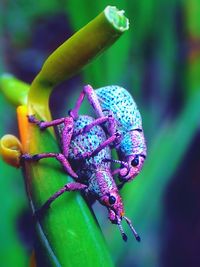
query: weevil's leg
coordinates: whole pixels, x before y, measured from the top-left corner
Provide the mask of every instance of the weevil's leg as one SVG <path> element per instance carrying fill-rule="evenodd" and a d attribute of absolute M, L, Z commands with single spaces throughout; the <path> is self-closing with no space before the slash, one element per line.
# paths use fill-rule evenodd
<path fill-rule="evenodd" d="M 99 117 L 104 117 L 104 115 L 100 104 L 97 96 L 94 89 L 90 85 L 86 85 L 80 94 L 78 99 L 75 105 L 74 110 L 73 108 L 70 112 L 70 114 L 75 120 L 78 116 L 78 113 L 81 105 L 84 99 L 85 95 L 87 96 L 89 102 L 94 109 L 95 111 Z"/>
<path fill-rule="evenodd" d="M 90 131 L 93 127 L 104 123 L 106 122 L 110 122 L 109 123 L 110 128 L 112 128 L 113 135 L 115 134 L 116 124 L 115 119 L 111 116 L 103 116 L 105 117 L 98 118 L 92 122 L 85 126 L 81 129 L 77 131 L 75 130 L 73 134 L 73 137 L 75 137 L 84 133 L 86 133 Z"/>
<path fill-rule="evenodd" d="M 86 85 L 83 90 L 87 96 L 89 102 L 92 106 L 99 117 L 103 117 L 104 115 L 100 104 L 97 96 L 95 92 L 95 91 L 91 85 Z"/>
<path fill-rule="evenodd" d="M 74 123 L 74 119 L 71 117 L 67 117 L 55 120 L 49 122 L 45 122 L 37 120 L 33 115 L 29 116 L 28 115 L 29 121 L 29 122 L 37 124 L 40 128 L 42 130 L 48 127 L 55 126 L 62 124 L 64 124 L 61 134 L 62 148 L 63 153 L 66 158 L 68 158 L 69 146 L 71 141 L 73 130 Z"/>
<path fill-rule="evenodd" d="M 76 179 L 78 178 L 77 174 L 75 173 L 71 167 L 71 166 L 68 161 L 63 154 L 59 153 L 43 153 L 39 154 L 32 155 L 28 154 L 23 154 L 21 157 L 22 160 L 34 161 L 38 161 L 42 159 L 49 158 L 54 158 L 58 160 L 61 164 L 66 172 L 72 177 Z"/>
<path fill-rule="evenodd" d="M 55 200 L 65 192 L 76 191 L 84 191 L 86 190 L 88 186 L 87 185 L 76 182 L 72 182 L 65 185 L 60 190 L 55 193 L 44 203 L 40 209 L 35 212 L 35 214 L 36 218 L 40 217 L 50 206 L 54 200 Z"/>
<path fill-rule="evenodd" d="M 31 123 L 33 123 L 39 126 L 40 129 L 43 130 L 47 128 L 52 126 L 56 126 L 63 123 L 65 119 L 66 118 L 62 118 L 50 121 L 49 122 L 41 121 L 37 119 L 36 119 L 34 115 L 28 115 L 28 121 Z"/>
<path fill-rule="evenodd" d="M 112 172 L 112 176 L 117 175 L 115 174 L 119 174 L 121 169 L 119 168 L 118 168 L 113 171 Z"/>
<path fill-rule="evenodd" d="M 125 169 L 118 168 L 116 169 L 113 171 L 112 171 L 111 175 L 112 173 L 112 176 L 119 174 L 121 175 L 121 172 Z M 127 181 L 121 181 L 120 184 L 117 185 L 117 186 L 119 190 L 122 189 L 122 188 Z"/>
<path fill-rule="evenodd" d="M 83 153 L 85 154 L 79 155 L 78 154 L 78 159 L 80 160 L 85 159 L 90 157 L 94 157 L 96 155 L 103 149 L 107 146 L 108 146 L 118 138 L 118 133 L 110 137 L 105 141 L 98 146 L 94 151 Z"/>
<path fill-rule="evenodd" d="M 84 90 L 82 90 L 77 100 L 74 108 L 73 109 L 69 111 L 69 113 L 72 118 L 77 119 L 79 110 L 84 99 L 85 95 L 85 94 Z"/>
<path fill-rule="evenodd" d="M 102 161 L 107 162 L 118 163 L 127 168 L 128 170 L 129 165 L 128 167 L 128 163 L 123 161 L 109 158 L 106 158 Z"/>
<path fill-rule="evenodd" d="M 111 158 L 106 158 L 102 160 L 104 161 L 102 162 L 110 162 L 117 163 L 121 164 L 121 167 L 116 169 L 112 171 L 112 176 L 119 174 L 120 174 L 121 177 L 126 176 L 128 174 L 129 170 L 129 168 L 128 163 L 120 160 L 110 159 Z"/>
<path fill-rule="evenodd" d="M 63 155 L 66 157 L 64 158 L 68 158 L 69 150 L 69 148 L 73 132 L 74 128 L 74 121 L 72 117 L 66 117 L 64 121 L 64 127 L 61 134 L 62 136 L 62 147 Z"/>

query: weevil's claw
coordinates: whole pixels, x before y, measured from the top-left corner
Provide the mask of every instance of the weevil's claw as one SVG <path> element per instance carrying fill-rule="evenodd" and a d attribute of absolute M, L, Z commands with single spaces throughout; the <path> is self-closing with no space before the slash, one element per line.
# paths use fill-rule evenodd
<path fill-rule="evenodd" d="M 36 115 L 27 115 L 29 123 L 37 123 L 38 121 L 35 116 Z"/>
<path fill-rule="evenodd" d="M 21 155 L 20 159 L 23 161 L 28 160 L 32 160 L 32 156 L 29 154 L 25 154 Z"/>
<path fill-rule="evenodd" d="M 45 121 L 41 120 L 36 119 L 35 115 L 27 115 L 29 123 L 33 123 L 39 126 L 40 130 L 44 130 L 46 128 L 43 124 L 44 122 Z"/>
<path fill-rule="evenodd" d="M 38 124 L 38 125 L 42 122 L 43 122 L 45 121 L 36 119 L 35 115 L 27 115 L 28 119 L 29 122 L 32 123 Z"/>
<path fill-rule="evenodd" d="M 28 154 L 24 154 L 22 155 L 21 156 L 21 160 L 24 161 L 36 161 L 40 159 L 38 154 L 32 155 Z"/>

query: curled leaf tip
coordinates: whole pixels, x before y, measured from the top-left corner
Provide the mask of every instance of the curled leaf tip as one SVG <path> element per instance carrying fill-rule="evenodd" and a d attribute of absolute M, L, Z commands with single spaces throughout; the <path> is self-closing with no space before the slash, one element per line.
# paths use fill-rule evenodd
<path fill-rule="evenodd" d="M 18 138 L 13 135 L 7 134 L 2 137 L 0 141 L 0 153 L 4 161 L 8 164 L 12 166 L 17 168 L 20 167 L 20 156 L 22 153 L 22 147 L 20 142 Z"/>

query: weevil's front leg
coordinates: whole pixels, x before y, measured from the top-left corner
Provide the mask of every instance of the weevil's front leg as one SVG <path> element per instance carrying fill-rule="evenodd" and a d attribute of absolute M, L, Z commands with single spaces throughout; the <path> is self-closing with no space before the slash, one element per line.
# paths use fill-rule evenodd
<path fill-rule="evenodd" d="M 45 211 L 49 208 L 53 201 L 55 200 L 65 192 L 76 191 L 85 191 L 88 187 L 87 185 L 76 182 L 72 182 L 65 185 L 60 190 L 55 193 L 44 203 L 40 209 L 35 212 L 36 219 L 37 218 L 42 216 Z"/>
<path fill-rule="evenodd" d="M 66 172 L 72 177 L 76 179 L 78 178 L 77 174 L 75 173 L 71 167 L 71 166 L 68 161 L 63 154 L 59 153 L 43 153 L 39 154 L 32 155 L 28 154 L 23 154 L 21 157 L 22 160 L 33 161 L 38 161 L 42 159 L 49 158 L 54 158 L 58 160 L 61 164 Z"/>
<path fill-rule="evenodd" d="M 74 124 L 74 120 L 71 116 L 62 118 L 47 122 L 37 120 L 34 115 L 29 115 L 28 118 L 29 122 L 34 123 L 39 126 L 40 129 L 43 130 L 47 128 L 47 127 L 56 126 L 63 124 L 64 125 L 61 134 L 62 147 L 63 155 L 67 158 L 68 158 L 69 146 L 71 141 L 73 130 Z"/>
<path fill-rule="evenodd" d="M 113 176 L 117 174 L 120 174 L 121 177 L 126 176 L 129 172 L 129 167 L 128 163 L 120 160 L 110 159 L 111 158 L 106 158 L 102 161 L 107 162 L 117 163 L 121 164 L 120 168 L 115 169 L 112 173 Z"/>
<path fill-rule="evenodd" d="M 36 119 L 34 115 L 28 115 L 28 121 L 31 123 L 33 123 L 39 126 L 40 129 L 43 130 L 49 127 L 55 126 L 59 125 L 63 123 L 70 125 L 73 123 L 73 118 L 69 117 L 62 118 L 50 121 L 47 122 Z"/>
<path fill-rule="evenodd" d="M 104 117 L 104 115 L 100 104 L 97 96 L 94 89 L 93 89 L 91 85 L 86 85 L 80 94 L 78 99 L 75 105 L 74 110 L 73 108 L 70 112 L 70 114 L 75 120 L 78 116 L 78 113 L 81 105 L 84 99 L 85 95 L 87 96 L 89 102 L 94 109 L 98 116 L 100 117 Z"/>
<path fill-rule="evenodd" d="M 121 181 L 122 178 L 123 180 L 123 177 L 127 175 L 129 172 L 130 171 L 126 168 L 118 168 L 112 171 L 112 176 L 116 175 L 120 175 L 120 180 L 122 185 L 120 188 L 122 188 L 122 186 L 123 186 L 125 182 L 128 182 L 126 181 Z"/>

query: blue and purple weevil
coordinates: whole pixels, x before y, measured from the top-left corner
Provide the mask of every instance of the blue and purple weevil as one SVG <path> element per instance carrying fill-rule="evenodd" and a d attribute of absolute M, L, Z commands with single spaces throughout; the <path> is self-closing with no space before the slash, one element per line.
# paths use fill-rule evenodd
<path fill-rule="evenodd" d="M 120 137 L 112 143 L 108 143 L 117 150 L 119 160 L 109 159 L 104 158 L 104 160 L 116 162 L 122 164 L 119 169 L 115 170 L 115 174 L 119 173 L 119 178 L 123 185 L 126 182 L 131 180 L 138 175 L 142 168 L 146 157 L 147 151 L 145 139 L 142 127 L 142 119 L 140 113 L 134 100 L 128 91 L 122 87 L 113 85 L 104 87 L 94 90 L 91 85 L 86 85 L 82 91 L 76 103 L 74 109 L 70 110 L 70 115 L 75 119 L 77 118 L 80 107 L 86 94 L 89 102 L 95 111 L 98 118 L 97 121 L 98 121 L 109 116 L 114 120 L 109 123 L 107 121 L 104 125 L 104 129 L 109 136 L 113 136 L 116 132 Z"/>
<path fill-rule="evenodd" d="M 116 184 L 112 176 L 112 173 L 110 167 L 111 153 L 108 144 L 116 141 L 120 136 L 116 133 L 111 136 L 112 137 L 107 138 L 105 133 L 101 126 L 97 125 L 100 124 L 105 120 L 112 125 L 113 118 L 108 116 L 96 120 L 89 116 L 85 115 L 79 116 L 75 119 L 71 116 L 47 122 L 39 121 L 32 114 L 29 118 L 29 122 L 37 124 L 41 130 L 51 126 L 58 126 L 61 143 L 61 153 L 42 153 L 34 155 L 26 154 L 22 155 L 22 160 L 39 160 L 52 157 L 58 160 L 62 165 L 65 171 L 74 178 L 75 182 L 68 183 L 48 199 L 36 213 L 39 218 L 51 204 L 54 200 L 67 191 L 81 191 L 91 200 L 98 200 L 103 205 L 107 207 L 109 214 L 109 218 L 112 223 L 118 225 L 122 238 L 126 241 L 127 237 L 124 231 L 121 222 L 123 218 L 126 221 L 138 242 L 141 239 L 135 230 L 130 219 L 124 216 L 124 207 Z M 104 161 L 106 157 L 109 161 Z"/>

